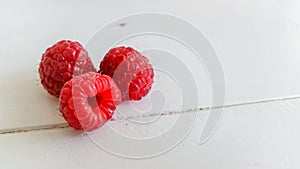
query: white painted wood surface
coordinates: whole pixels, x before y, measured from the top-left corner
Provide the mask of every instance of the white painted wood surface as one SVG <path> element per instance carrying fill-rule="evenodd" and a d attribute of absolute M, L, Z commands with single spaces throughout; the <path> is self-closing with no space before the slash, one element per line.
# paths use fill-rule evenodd
<path fill-rule="evenodd" d="M 128 169 L 137 168 L 172 168 L 176 169 L 185 168 L 205 168 L 210 169 L 225 168 L 238 169 L 242 168 L 249 169 L 253 168 L 266 169 L 296 169 L 300 167 L 299 158 L 300 147 L 299 145 L 300 137 L 298 133 L 300 118 L 298 112 L 298 108 L 300 105 L 300 100 L 294 100 L 292 101 L 287 101 L 258 104 L 254 106 L 250 105 L 226 108 L 223 120 L 219 129 L 211 140 L 203 145 L 198 145 L 199 137 L 199 125 L 195 126 L 187 138 L 178 146 L 164 155 L 149 159 L 139 160 L 126 159 L 114 156 L 104 151 L 98 147 L 86 136 L 76 133 L 71 128 L 45 131 L 38 131 L 26 133 L 0 135 L 0 143 L 1 151 L 0 155 L 1 163 L 1 168 L 29 168 L 33 169 L 38 168 L 94 168 L 98 167 L 115 169 L 120 168 Z M 104 132 L 107 128 L 103 128 L 100 132 Z M 197 122 L 202 122 L 200 117 Z M 145 147 L 146 150 L 152 147 Z"/>
<path fill-rule="evenodd" d="M 52 124 L 62 120 L 57 116 L 58 112 L 54 108 L 57 102 L 46 95 L 42 90 L 37 81 L 38 77 L 36 71 L 41 55 L 46 48 L 58 40 L 65 38 L 77 39 L 83 43 L 98 29 L 114 19 L 134 13 L 146 11 L 158 11 L 173 14 L 185 19 L 193 24 L 206 35 L 218 51 L 224 70 L 226 78 L 227 103 L 266 99 L 300 94 L 299 83 L 300 83 L 298 67 L 300 60 L 298 56 L 299 50 L 300 33 L 298 28 L 299 6 L 297 0 L 286 3 L 281 1 L 266 3 L 250 1 L 240 2 L 235 1 L 227 2 L 202 2 L 184 1 L 172 2 L 165 1 L 158 4 L 153 1 L 139 2 L 130 1 L 120 4 L 116 1 L 94 2 L 85 3 L 81 2 L 68 3 L 68 1 L 44 2 L 35 1 L 29 2 L 1 1 L 1 19 L 2 23 L 1 32 L 1 59 L 6 61 L 1 63 L 1 86 L 1 112 L 10 112 L 0 114 L 1 119 L 0 128 L 6 128 L 48 124 Z M 111 8 L 117 8 L 117 12 L 111 12 Z M 24 97 L 14 98 L 16 94 Z M 12 106 L 17 102 L 18 106 Z"/>
<path fill-rule="evenodd" d="M 4 0 L 0 2 L 0 17 L 1 21 L 0 36 L 0 76 L 1 80 L 0 89 L 0 130 L 65 123 L 57 110 L 57 100 L 47 95 L 43 90 L 38 81 L 37 68 L 42 52 L 50 45 L 58 40 L 67 38 L 86 43 L 90 36 L 107 23 L 117 18 L 140 12 L 161 12 L 171 14 L 186 19 L 204 33 L 213 44 L 218 52 L 224 71 L 226 82 L 227 104 L 240 103 L 277 98 L 288 97 L 300 95 L 300 46 L 300 2 L 295 0 L 281 1 L 234 1 L 219 1 L 167 0 L 137 1 L 133 0 L 123 1 L 56 1 L 42 1 L 32 0 L 28 1 Z M 236 169 L 240 168 L 285 169 L 299 169 L 300 147 L 299 104 L 299 100 L 291 100 L 226 108 L 223 121 L 216 134 L 210 141 L 203 145 L 197 143 L 203 120 L 207 116 L 200 116 L 193 130 L 183 142 L 170 152 L 156 158 L 144 160 L 132 160 L 116 157 L 95 147 L 86 137 L 75 132 L 71 129 L 57 129 L 24 133 L 6 134 L 0 135 L 0 169 L 31 168 L 93 168 L 97 167 L 110 168 L 206 168 L 211 169 L 224 168 Z"/>

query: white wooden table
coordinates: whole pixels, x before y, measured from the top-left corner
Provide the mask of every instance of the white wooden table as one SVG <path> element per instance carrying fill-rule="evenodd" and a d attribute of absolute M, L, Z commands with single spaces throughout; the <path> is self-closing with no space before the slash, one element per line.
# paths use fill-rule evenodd
<path fill-rule="evenodd" d="M 300 104 L 300 56 L 300 2 L 295 0 L 281 1 L 262 1 L 252 0 L 238 1 L 234 0 L 224 1 L 167 0 L 137 1 L 133 0 L 121 1 L 69 1 L 44 1 L 32 0 L 28 1 L 4 0 L 0 2 L 0 17 L 1 21 L 0 34 L 0 75 L 1 79 L 0 88 L 0 169 L 37 168 L 123 168 L 127 169 L 138 168 L 168 168 L 179 169 L 183 168 L 228 169 L 252 168 L 263 169 L 300 169 L 300 114 L 298 108 Z M 226 85 L 226 105 L 234 105 L 225 108 L 224 115 L 219 128 L 210 140 L 204 144 L 199 144 L 199 129 L 207 117 L 207 113 L 196 112 L 199 116 L 193 129 L 183 141 L 173 149 L 162 155 L 151 158 L 138 160 L 116 156 L 99 148 L 85 135 L 65 126 L 65 122 L 57 110 L 57 100 L 47 95 L 43 90 L 38 81 L 37 67 L 41 56 L 46 47 L 61 39 L 74 39 L 84 43 L 100 28 L 112 20 L 132 14 L 143 12 L 161 12 L 174 15 L 185 19 L 194 25 L 205 34 L 215 47 L 224 70 Z M 114 140 L 109 137 L 102 137 L 106 142 L 117 143 L 119 140 Z M 124 129 L 124 133 L 135 133 L 134 128 Z M 117 126 L 126 122 L 112 121 L 112 126 Z M 174 115 L 166 115 L 165 120 L 174 118 Z M 105 132 L 105 127 L 97 133 Z M 146 152 L 152 147 L 145 147 Z"/>

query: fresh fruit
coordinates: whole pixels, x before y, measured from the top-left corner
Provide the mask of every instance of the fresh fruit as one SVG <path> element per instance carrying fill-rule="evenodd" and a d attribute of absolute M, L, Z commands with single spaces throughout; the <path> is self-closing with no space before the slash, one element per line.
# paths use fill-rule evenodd
<path fill-rule="evenodd" d="M 104 58 L 100 64 L 100 72 L 109 76 L 113 78 L 115 82 L 119 87 L 122 93 L 123 100 L 139 100 L 143 97 L 147 95 L 151 88 L 153 83 L 154 73 L 152 66 L 147 58 L 137 51 L 130 47 L 120 46 L 122 47 L 117 47 L 112 49 L 106 54 Z"/>
<path fill-rule="evenodd" d="M 55 97 L 59 97 L 61 89 L 65 82 L 69 81 L 73 76 L 82 74 L 88 72 L 95 72 L 96 70 L 93 65 L 89 57 L 87 52 L 80 43 L 67 40 L 61 40 L 51 47 L 48 48 L 43 55 L 39 67 L 39 73 L 42 84 L 46 91 Z"/>
<path fill-rule="evenodd" d="M 78 130 L 83 130 L 90 131 L 98 128 L 105 124 L 112 116 L 117 105 L 121 103 L 121 93 L 119 89 L 111 77 L 97 73 L 90 72 L 82 75 L 76 76 L 65 84 L 62 89 L 59 100 L 60 104 L 59 109 L 63 116 L 70 126 Z"/>

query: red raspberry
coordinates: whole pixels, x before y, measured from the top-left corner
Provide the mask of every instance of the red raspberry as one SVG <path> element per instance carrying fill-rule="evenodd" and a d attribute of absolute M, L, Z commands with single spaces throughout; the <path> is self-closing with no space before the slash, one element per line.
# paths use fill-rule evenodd
<path fill-rule="evenodd" d="M 105 124 L 112 116 L 117 105 L 121 103 L 121 93 L 119 89 L 111 77 L 97 73 L 91 72 L 75 77 L 66 83 L 62 88 L 59 100 L 60 104 L 59 109 L 63 116 L 70 126 L 78 130 L 82 130 L 90 131 L 98 128 Z"/>
<path fill-rule="evenodd" d="M 52 95 L 59 97 L 60 91 L 65 82 L 69 81 L 74 75 L 79 75 L 87 72 L 96 71 L 89 57 L 87 52 L 80 43 L 67 40 L 61 40 L 51 47 L 46 50 L 42 57 L 39 67 L 39 71 L 41 82 L 44 88 Z"/>
<path fill-rule="evenodd" d="M 122 46 L 122 47 L 113 48 L 106 54 L 100 65 L 100 71 L 104 74 L 108 75 L 113 78 L 115 82 L 119 87 L 122 93 L 123 100 L 139 100 L 143 97 L 147 95 L 151 88 L 153 83 L 154 73 L 152 66 L 147 58 L 137 51 L 130 47 L 126 47 Z"/>

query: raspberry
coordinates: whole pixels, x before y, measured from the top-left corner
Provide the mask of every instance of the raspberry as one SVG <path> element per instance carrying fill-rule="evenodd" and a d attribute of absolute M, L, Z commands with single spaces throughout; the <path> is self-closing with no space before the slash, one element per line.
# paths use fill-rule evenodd
<path fill-rule="evenodd" d="M 104 58 L 100 64 L 100 71 L 104 74 L 108 75 L 113 78 L 115 82 L 119 87 L 122 93 L 123 100 L 139 100 L 143 97 L 147 95 L 151 88 L 153 83 L 154 73 L 152 66 L 147 58 L 137 51 L 130 47 L 120 46 L 122 47 L 117 47 L 112 49 L 106 54 Z"/>
<path fill-rule="evenodd" d="M 61 91 L 59 102 L 60 102 L 59 109 L 63 116 L 70 126 L 78 130 L 83 130 L 90 131 L 98 128 L 105 124 L 112 116 L 117 105 L 121 104 L 121 93 L 119 89 L 111 77 L 97 73 L 90 72 L 85 74 L 75 77 L 64 85 Z"/>
<path fill-rule="evenodd" d="M 89 57 L 87 52 L 80 43 L 67 40 L 61 40 L 51 47 L 46 50 L 42 57 L 39 67 L 39 72 L 41 83 L 46 91 L 50 94 L 56 96 L 54 97 L 59 97 L 60 91 L 65 82 L 69 81 L 73 76 L 82 74 L 87 72 L 96 71 Z"/>

